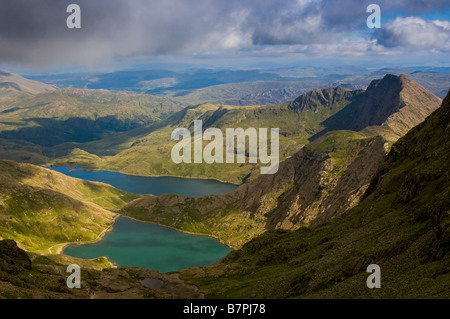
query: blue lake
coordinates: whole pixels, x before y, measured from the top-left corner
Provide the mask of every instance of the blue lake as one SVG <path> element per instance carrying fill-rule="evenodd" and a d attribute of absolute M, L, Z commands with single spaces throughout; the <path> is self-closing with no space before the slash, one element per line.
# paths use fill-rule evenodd
<path fill-rule="evenodd" d="M 232 250 L 212 237 L 187 234 L 161 226 L 137 221 L 120 216 L 115 222 L 113 230 L 107 233 L 103 239 L 96 243 L 87 245 L 71 245 L 65 248 L 64 254 L 75 257 L 90 259 L 105 256 L 119 266 L 128 266 L 146 269 L 153 269 L 163 272 L 178 271 L 185 268 L 196 266 L 205 266 L 210 265 L 222 258 Z M 103 171 L 87 171 L 78 168 L 56 167 L 49 168 L 69 176 L 87 180 L 106 183 L 120 189 L 134 193 L 159 195 L 164 194 L 177 194 L 194 197 L 198 197 L 211 194 L 224 194 L 232 191 L 238 187 L 232 184 L 222 183 L 215 180 L 179 178 L 173 177 L 147 177 L 126 175 L 119 173 Z"/>
<path fill-rule="evenodd" d="M 227 183 L 223 183 L 216 180 L 206 179 L 196 179 L 173 177 L 166 176 L 158 177 L 152 177 L 128 175 L 116 172 L 102 171 L 87 171 L 79 168 L 57 167 L 48 167 L 51 169 L 69 176 L 86 180 L 107 183 L 119 189 L 138 194 L 151 194 L 157 196 L 164 194 L 177 194 L 192 197 L 200 197 L 206 195 L 221 195 L 232 191 L 236 189 L 237 185 Z"/>

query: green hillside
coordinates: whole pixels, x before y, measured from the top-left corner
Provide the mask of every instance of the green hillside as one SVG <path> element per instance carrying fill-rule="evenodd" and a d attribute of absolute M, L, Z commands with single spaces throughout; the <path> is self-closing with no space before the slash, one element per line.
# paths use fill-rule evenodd
<path fill-rule="evenodd" d="M 49 253 L 57 252 L 61 244 L 69 242 L 82 242 L 96 240 L 107 229 L 111 226 L 116 215 L 112 212 L 117 210 L 139 196 L 118 190 L 108 185 L 75 179 L 50 170 L 27 164 L 18 164 L 11 161 L 0 161 L 0 237 L 6 239 L 14 239 L 30 252 Z"/>
<path fill-rule="evenodd" d="M 48 148 L 69 142 L 82 143 L 99 139 L 118 132 L 128 131 L 140 126 L 159 121 L 182 109 L 183 105 L 168 98 L 139 94 L 115 93 L 105 90 L 92 90 L 69 88 L 60 89 L 38 82 L 25 79 L 17 75 L 6 72 L 0 72 L 0 141 L 0 159 L 10 159 L 38 164 L 55 156 L 55 152 Z"/>
<path fill-rule="evenodd" d="M 170 140 L 172 131 L 178 127 L 187 127 L 193 132 L 193 120 L 203 120 L 203 129 L 214 127 L 221 129 L 225 137 L 225 129 L 229 127 L 241 127 L 245 129 L 252 127 L 269 129 L 276 127 L 280 129 L 280 161 L 286 159 L 308 143 L 308 138 L 323 129 L 320 123 L 343 108 L 350 103 L 352 98 L 361 92 L 348 90 L 341 88 L 336 88 L 319 91 L 315 91 L 306 94 L 308 101 L 312 108 L 302 106 L 300 101 L 304 96 L 292 102 L 274 106 L 244 106 L 240 107 L 221 105 L 205 104 L 195 107 L 188 108 L 156 125 L 147 126 L 147 133 L 144 127 L 128 132 L 109 137 L 97 142 L 86 143 L 78 147 L 90 153 L 102 156 L 102 161 L 96 161 L 97 168 L 141 175 L 165 175 L 212 178 L 238 184 L 246 180 L 252 180 L 258 176 L 260 164 L 249 164 L 243 165 L 234 163 L 216 164 L 208 164 L 204 163 L 194 165 L 173 163 L 170 158 L 171 151 L 176 142 Z M 54 160 L 53 165 L 82 165 L 72 155 Z M 204 147 L 208 142 L 204 141 Z"/>

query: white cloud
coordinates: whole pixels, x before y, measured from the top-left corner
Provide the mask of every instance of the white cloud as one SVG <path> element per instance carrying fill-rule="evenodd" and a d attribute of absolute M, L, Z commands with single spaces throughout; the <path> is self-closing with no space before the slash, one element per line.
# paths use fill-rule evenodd
<path fill-rule="evenodd" d="M 388 48 L 402 47 L 407 48 L 430 50 L 448 50 L 450 38 L 450 22 L 437 20 L 433 21 L 427 21 L 419 17 L 397 17 L 396 19 L 385 24 L 382 27 L 375 35 L 378 40 L 378 43 Z"/>

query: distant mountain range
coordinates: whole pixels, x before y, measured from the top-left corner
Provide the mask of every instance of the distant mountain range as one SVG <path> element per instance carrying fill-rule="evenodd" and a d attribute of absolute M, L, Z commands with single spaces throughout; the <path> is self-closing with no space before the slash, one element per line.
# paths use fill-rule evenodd
<path fill-rule="evenodd" d="M 182 105 L 167 98 L 144 95 L 121 93 L 113 93 L 106 90 L 89 90 L 69 88 L 60 89 L 35 81 L 31 81 L 7 72 L 1 72 L 0 77 L 0 84 L 4 84 L 0 91 L 0 158 L 42 164 L 48 162 L 47 156 L 53 156 L 54 152 L 50 148 L 54 146 L 69 142 L 75 142 L 80 143 L 100 139 L 105 136 L 119 132 L 126 131 L 147 124 L 159 121 L 182 109 Z"/>
<path fill-rule="evenodd" d="M 160 122 L 140 127 L 134 130 L 106 137 L 101 140 L 88 143 L 53 148 L 60 157 L 52 162 L 56 165 L 83 166 L 87 156 L 90 167 L 141 175 L 165 175 L 207 177 L 239 184 L 257 178 L 259 173 L 259 164 L 202 164 L 196 165 L 176 164 L 169 160 L 171 150 L 176 142 L 170 140 L 172 130 L 177 127 L 185 127 L 193 130 L 193 120 L 203 120 L 203 128 L 216 127 L 225 132 L 226 127 L 241 127 L 245 129 L 251 127 L 279 128 L 281 137 L 280 142 L 280 156 L 282 160 L 287 159 L 311 141 L 331 130 L 354 130 L 367 137 L 381 135 L 391 143 L 407 132 L 411 128 L 425 119 L 431 112 L 439 107 L 441 100 L 420 85 L 405 76 L 388 75 L 381 80 L 374 81 L 367 91 L 361 90 L 351 90 L 339 87 L 313 91 L 304 94 L 293 101 L 273 106 L 243 106 L 239 107 L 222 105 L 206 104 L 187 108 Z M 95 161 L 94 157 L 103 159 Z"/>
<path fill-rule="evenodd" d="M 93 73 L 27 76 L 28 78 L 59 87 L 68 87 L 96 89 L 106 89 L 114 91 L 124 91 L 150 94 L 174 98 L 185 105 L 194 105 L 209 102 L 217 104 L 238 105 L 272 105 L 287 102 L 311 90 L 340 86 L 351 89 L 365 89 L 373 79 L 381 77 L 388 73 L 397 75 L 404 74 L 416 81 L 442 99 L 446 95 L 450 83 L 450 77 L 449 68 L 427 67 L 417 67 L 397 69 L 389 68 L 374 70 L 349 65 L 327 66 L 319 67 L 277 66 L 259 65 L 251 69 L 202 69 L 194 68 L 181 70 L 148 69 L 142 68 L 138 70 L 119 71 L 108 73 Z"/>

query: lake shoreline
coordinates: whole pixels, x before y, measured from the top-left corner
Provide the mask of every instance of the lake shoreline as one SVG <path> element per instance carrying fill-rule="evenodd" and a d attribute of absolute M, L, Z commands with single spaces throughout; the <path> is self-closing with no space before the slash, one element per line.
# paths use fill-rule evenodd
<path fill-rule="evenodd" d="M 152 268 L 146 268 L 138 265 L 136 266 L 128 266 L 131 267 L 137 267 L 143 269 L 151 269 L 156 270 L 161 273 L 169 273 L 174 272 L 193 267 L 201 267 L 208 266 L 214 264 L 218 262 L 224 258 L 231 252 L 236 250 L 230 247 L 214 236 L 207 235 L 205 234 L 201 234 L 184 231 L 171 227 L 152 222 L 140 220 L 132 217 L 123 215 L 116 213 L 113 223 L 102 231 L 97 239 L 93 241 L 86 242 L 71 242 L 60 244 L 58 248 L 57 254 L 65 255 L 71 257 L 79 258 L 87 260 L 93 260 L 100 257 L 106 258 L 112 268 L 119 268 L 120 264 L 117 262 L 111 260 L 108 256 L 102 255 L 97 256 L 92 258 L 80 257 L 75 256 L 77 255 L 69 255 L 64 253 L 64 249 L 70 246 L 81 246 L 95 244 L 103 240 L 105 236 L 115 230 L 115 226 L 119 219 L 127 219 L 134 222 L 144 224 L 152 225 L 179 233 L 191 235 L 198 237 L 210 238 L 216 241 L 228 249 L 228 252 L 220 258 L 216 259 L 209 264 L 204 265 L 200 266 L 192 265 L 187 266 L 178 270 L 163 271 L 158 268 L 150 267 Z"/>
<path fill-rule="evenodd" d="M 237 184 L 229 181 L 221 180 L 217 178 L 207 177 L 194 177 L 178 175 L 162 175 L 140 174 L 136 174 L 122 171 L 118 170 L 112 170 L 104 168 L 94 169 L 91 167 L 83 166 L 80 162 L 77 167 L 72 166 L 48 164 L 41 166 L 45 168 L 51 169 L 51 167 L 65 167 L 69 169 L 76 169 L 80 168 L 86 171 L 91 172 L 111 172 L 118 173 L 130 176 L 139 177 L 171 177 L 191 179 L 196 180 L 194 179 L 203 180 L 210 180 L 239 187 L 244 183 Z"/>
<path fill-rule="evenodd" d="M 114 230 L 114 225 L 119 217 L 123 216 L 117 213 L 113 213 L 115 214 L 113 219 L 110 225 L 107 227 L 99 234 L 95 240 L 79 242 L 68 242 L 55 245 L 49 248 L 48 247 L 49 254 L 53 254 L 51 250 L 54 247 L 59 246 L 54 254 L 55 254 L 59 255 L 64 254 L 64 250 L 67 246 L 71 245 L 75 245 L 79 246 L 84 245 L 88 245 L 96 243 L 100 241 L 109 233 Z M 115 264 L 109 260 L 106 256 L 102 256 L 102 257 L 106 257 L 111 264 Z"/>
<path fill-rule="evenodd" d="M 115 212 L 116 215 L 113 220 L 112 224 L 103 230 L 99 235 L 103 235 L 97 239 L 93 241 L 75 242 L 70 242 L 58 244 L 47 249 L 49 250 L 56 246 L 61 246 L 56 250 L 55 254 L 64 254 L 64 250 L 67 246 L 71 245 L 78 246 L 94 244 L 102 240 L 106 235 L 114 230 L 114 225 L 119 218 L 127 218 L 134 221 L 139 222 L 150 224 L 165 228 L 179 232 L 191 235 L 207 237 L 214 238 L 220 243 L 226 246 L 233 251 L 236 250 L 232 247 L 228 246 L 225 242 L 218 237 L 211 235 L 196 233 L 178 229 L 174 227 L 169 226 L 160 224 L 155 222 L 140 220 L 130 216 L 124 215 Z M 106 258 L 106 256 L 100 256 Z M 113 264 L 115 263 L 109 261 Z"/>

